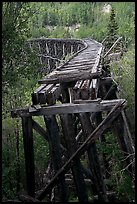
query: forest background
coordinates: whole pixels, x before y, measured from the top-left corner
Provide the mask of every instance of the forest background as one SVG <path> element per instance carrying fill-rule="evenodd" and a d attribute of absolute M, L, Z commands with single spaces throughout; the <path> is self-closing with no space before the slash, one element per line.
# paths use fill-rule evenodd
<path fill-rule="evenodd" d="M 11 109 L 27 106 L 31 104 L 31 93 L 35 90 L 38 85 L 37 82 L 43 75 L 37 71 L 40 65 L 35 53 L 31 53 L 26 44 L 27 40 L 30 39 L 42 37 L 53 38 L 74 38 L 78 39 L 91 38 L 101 42 L 108 34 L 110 19 L 111 7 L 113 7 L 115 14 L 115 19 L 118 25 L 117 35 L 122 37 L 122 41 L 124 45 L 125 49 L 124 53 L 121 59 L 111 64 L 111 68 L 115 75 L 119 75 L 123 78 L 117 79 L 118 86 L 120 91 L 121 98 L 127 99 L 128 103 L 126 112 L 131 133 L 134 141 L 135 123 L 135 116 L 134 112 L 135 106 L 135 2 L 51 2 L 2 2 L 2 61 L 3 65 L 2 70 L 2 197 L 3 201 L 15 199 L 18 193 L 24 191 L 25 187 L 25 178 L 24 155 L 22 136 L 21 123 L 20 119 L 12 119 L 10 113 Z M 119 158 L 119 153 L 114 141 L 111 141 L 111 148 L 104 149 L 108 154 L 114 156 L 112 167 L 113 167 L 111 178 L 108 182 L 112 189 L 116 191 L 116 194 L 119 200 L 134 201 L 134 193 L 132 180 L 128 176 L 125 171 L 121 171 L 121 161 Z M 34 135 L 35 163 L 36 168 L 35 172 L 36 176 L 36 186 L 38 190 L 41 187 L 43 180 L 42 176 L 48 163 L 49 158 L 48 145 L 35 131 Z M 36 118 L 39 122 L 43 126 L 41 119 Z M 110 139 L 111 135 L 108 135 L 108 140 Z"/>

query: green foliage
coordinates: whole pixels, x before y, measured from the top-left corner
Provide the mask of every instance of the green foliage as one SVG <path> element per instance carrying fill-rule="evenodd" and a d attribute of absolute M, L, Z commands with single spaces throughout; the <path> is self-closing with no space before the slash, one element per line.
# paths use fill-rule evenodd
<path fill-rule="evenodd" d="M 49 37 L 52 38 L 63 38 L 64 36 L 65 31 L 66 32 L 65 28 L 62 26 L 58 26 L 60 27 L 57 27 L 54 29 Z"/>
<path fill-rule="evenodd" d="M 117 34 L 118 26 L 118 25 L 115 18 L 116 18 L 115 15 L 115 11 L 113 7 L 111 9 L 110 18 L 109 22 L 107 28 L 108 26 L 108 35 L 113 36 L 115 36 Z"/>
<path fill-rule="evenodd" d="M 120 76 L 122 77 L 117 79 L 117 81 L 118 85 L 119 83 L 120 95 L 121 97 L 127 99 L 128 103 L 128 107 L 134 109 L 135 107 L 135 51 L 134 46 L 126 53 L 124 53 L 124 54 L 120 61 L 117 62 L 113 62 L 111 66 L 111 70 L 113 71 L 116 76 Z"/>
<path fill-rule="evenodd" d="M 105 134 L 105 142 L 103 141 L 98 141 L 97 145 L 99 154 L 101 155 L 104 154 L 107 162 L 109 163 L 109 166 L 107 170 L 110 176 L 106 180 L 107 187 L 112 189 L 112 190 L 116 192 L 116 198 L 118 201 L 127 202 L 125 201 L 131 202 L 135 199 L 135 195 L 134 191 L 132 187 L 132 180 L 128 173 L 124 170 L 123 171 L 124 161 L 123 156 L 121 150 L 120 150 L 118 142 L 115 136 L 110 132 L 109 132 Z"/>

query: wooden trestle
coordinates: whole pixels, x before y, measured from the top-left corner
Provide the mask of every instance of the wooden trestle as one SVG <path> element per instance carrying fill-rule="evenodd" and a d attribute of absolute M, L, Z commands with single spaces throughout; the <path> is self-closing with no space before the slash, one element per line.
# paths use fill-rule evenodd
<path fill-rule="evenodd" d="M 134 150 L 124 111 L 126 104 L 126 100 L 117 98 L 117 88 L 110 74 L 103 70 L 102 57 L 104 53 L 104 48 L 102 44 L 92 39 L 79 40 L 63 39 L 42 39 L 30 41 L 30 47 L 38 48 L 41 54 L 39 55 L 43 65 L 47 66 L 48 70 L 44 79 L 37 81 L 40 85 L 32 94 L 32 105 L 26 108 L 17 109 L 11 111 L 12 117 L 22 117 L 22 122 L 23 134 L 25 157 L 27 190 L 28 194 L 40 201 L 44 199 L 52 190 L 56 186 L 57 196 L 56 201 L 68 202 L 69 196 L 69 190 L 66 175 L 70 171 L 73 177 L 79 202 L 87 202 L 88 200 L 86 179 L 90 180 L 90 188 L 93 194 L 98 196 L 99 201 L 109 202 L 109 200 L 102 170 L 96 146 L 96 140 L 101 139 L 110 128 L 116 133 L 119 144 L 124 155 L 133 154 Z M 54 170 L 54 176 L 44 188 L 39 193 L 35 192 L 35 172 L 33 146 L 33 128 L 48 141 L 50 154 Z M 34 121 L 33 116 L 43 116 L 46 127 L 46 131 L 36 122 Z M 129 165 L 132 162 L 132 157 L 129 157 L 124 164 L 129 166 L 128 170 L 132 175 L 133 171 L 132 165 Z M 86 153 L 89 167 L 85 167 L 81 161 L 81 156 Z M 70 53 L 71 56 L 67 61 L 59 65 L 58 61 Z M 63 134 L 63 140 L 60 136 L 61 130 Z M 58 122 L 63 129 L 60 130 Z M 58 121 L 56 116 L 59 116 Z"/>

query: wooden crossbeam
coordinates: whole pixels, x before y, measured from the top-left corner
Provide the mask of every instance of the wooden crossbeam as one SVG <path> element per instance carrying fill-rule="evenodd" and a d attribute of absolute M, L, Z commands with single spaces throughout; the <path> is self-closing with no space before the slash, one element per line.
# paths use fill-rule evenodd
<path fill-rule="evenodd" d="M 37 82 L 40 84 L 57 83 L 59 83 L 75 81 L 83 79 L 89 79 L 98 78 L 100 77 L 102 73 L 100 71 L 93 73 L 92 74 L 91 70 L 72 70 L 71 73 L 68 69 L 67 71 L 54 71 L 45 78 L 46 79 L 40 80 Z"/>
<path fill-rule="evenodd" d="M 90 103 L 89 102 L 84 104 L 80 104 L 68 103 L 57 105 L 41 107 L 42 108 L 38 110 L 32 107 L 29 107 L 25 109 L 16 109 L 11 111 L 11 116 L 14 118 L 19 117 L 17 116 L 23 117 L 36 116 L 61 114 L 77 113 L 84 112 L 95 112 L 110 111 L 112 107 L 116 105 L 119 102 L 123 102 L 124 99 L 117 99 L 113 100 L 106 100 L 98 101 L 98 103 L 92 102 L 92 99 Z"/>

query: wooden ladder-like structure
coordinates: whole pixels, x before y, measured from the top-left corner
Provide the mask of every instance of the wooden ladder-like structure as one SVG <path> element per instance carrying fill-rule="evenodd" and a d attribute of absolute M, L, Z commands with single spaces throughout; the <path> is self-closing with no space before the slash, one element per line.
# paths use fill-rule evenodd
<path fill-rule="evenodd" d="M 43 38 L 37 40 L 29 41 L 31 49 L 38 49 L 41 62 L 49 70 L 45 69 L 46 76 L 37 82 L 41 85 L 32 93 L 32 105 L 26 108 L 17 109 L 11 111 L 12 117 L 21 117 L 22 123 L 26 170 L 26 175 L 27 191 L 29 195 L 38 200 L 41 201 L 50 194 L 55 187 L 58 195 L 55 201 L 68 202 L 68 182 L 67 178 L 68 172 L 72 174 L 79 202 L 83 202 L 88 201 L 87 189 L 87 185 L 90 185 L 93 195 L 97 195 L 99 201 L 109 202 L 106 186 L 104 182 L 104 176 L 98 155 L 96 144 L 96 140 L 105 140 L 105 133 L 111 128 L 117 136 L 119 144 L 124 155 L 134 154 L 134 149 L 131 137 L 126 120 L 124 109 L 126 105 L 126 100 L 117 98 L 117 88 L 109 72 L 103 66 L 102 62 L 104 51 L 103 45 L 92 39 L 79 40 L 63 39 L 47 39 Z M 41 191 L 35 193 L 35 171 L 33 145 L 33 128 L 49 142 L 49 149 L 54 172 L 54 176 Z M 45 122 L 46 130 L 41 127 L 33 118 L 33 116 L 43 116 Z M 129 166 L 128 170 L 132 176 L 133 170 L 131 163 L 133 159 L 132 155 L 125 160 Z M 85 154 L 88 162 L 88 167 L 82 164 L 81 160 Z M 61 65 L 60 61 L 69 55 L 70 56 L 68 60 Z"/>

